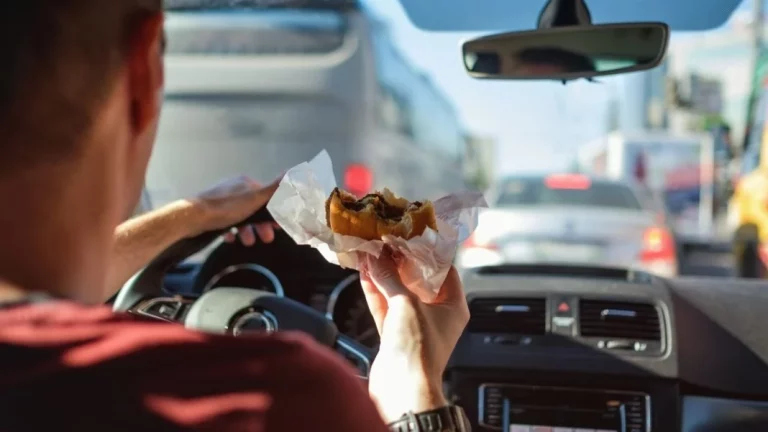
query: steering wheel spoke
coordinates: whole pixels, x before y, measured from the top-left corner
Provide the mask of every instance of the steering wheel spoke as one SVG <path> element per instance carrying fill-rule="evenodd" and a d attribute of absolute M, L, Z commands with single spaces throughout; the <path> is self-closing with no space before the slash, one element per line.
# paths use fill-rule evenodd
<path fill-rule="evenodd" d="M 143 317 L 169 322 L 181 322 L 195 300 L 185 298 L 181 296 L 175 296 L 173 297 L 159 297 L 147 299 L 140 302 L 129 310 L 129 313 Z"/>

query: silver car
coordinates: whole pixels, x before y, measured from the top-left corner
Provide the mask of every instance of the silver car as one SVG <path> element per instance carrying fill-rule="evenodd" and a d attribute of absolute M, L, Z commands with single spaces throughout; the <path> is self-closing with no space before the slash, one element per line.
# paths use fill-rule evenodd
<path fill-rule="evenodd" d="M 559 264 L 615 267 L 641 269 L 665 277 L 677 276 L 678 270 L 676 249 L 672 234 L 658 214 L 631 185 L 622 182 L 592 178 L 575 174 L 543 176 L 511 177 L 500 181 L 488 194 L 490 208 L 480 213 L 477 230 L 461 248 L 457 257 L 457 265 L 463 269 L 504 264 Z"/>

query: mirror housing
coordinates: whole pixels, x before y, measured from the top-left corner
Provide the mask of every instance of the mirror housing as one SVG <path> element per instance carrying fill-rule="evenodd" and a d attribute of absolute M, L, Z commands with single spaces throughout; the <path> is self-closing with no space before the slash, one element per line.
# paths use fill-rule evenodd
<path fill-rule="evenodd" d="M 464 66 L 471 77 L 482 79 L 527 80 L 551 80 L 566 81 L 578 79 L 591 79 L 597 77 L 646 70 L 657 66 L 664 57 L 669 39 L 669 29 L 667 24 L 656 22 L 595 25 L 584 25 L 548 28 L 529 31 L 505 33 L 482 37 L 464 42 L 462 48 Z"/>

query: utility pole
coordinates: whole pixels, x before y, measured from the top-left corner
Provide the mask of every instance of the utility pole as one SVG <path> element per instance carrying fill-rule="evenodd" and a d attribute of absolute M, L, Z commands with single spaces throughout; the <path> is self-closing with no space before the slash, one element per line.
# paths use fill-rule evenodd
<path fill-rule="evenodd" d="M 753 0 L 753 25 L 752 29 L 753 33 L 754 55 L 754 61 L 755 69 L 756 71 L 763 53 L 764 31 L 764 12 L 765 0 Z"/>
<path fill-rule="evenodd" d="M 746 131 L 741 151 L 746 150 L 749 141 L 751 133 L 761 133 L 758 131 L 751 131 L 750 126 L 752 122 L 757 101 L 758 100 L 761 86 L 760 81 L 762 77 L 758 76 L 760 72 L 764 45 L 763 29 L 764 27 L 764 0 L 753 0 L 752 39 L 753 37 L 753 59 L 751 79 L 751 89 L 748 101 Z"/>

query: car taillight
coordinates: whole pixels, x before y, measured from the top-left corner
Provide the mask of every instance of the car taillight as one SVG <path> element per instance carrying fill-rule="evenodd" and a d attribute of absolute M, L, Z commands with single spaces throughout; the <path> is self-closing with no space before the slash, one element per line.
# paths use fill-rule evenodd
<path fill-rule="evenodd" d="M 643 244 L 640 258 L 643 262 L 667 260 L 671 261 L 676 259 L 676 254 L 674 241 L 672 235 L 667 229 L 659 227 L 651 227 L 646 230 L 643 236 Z"/>
<path fill-rule="evenodd" d="M 346 169 L 344 175 L 344 188 L 349 192 L 360 197 L 361 197 L 369 193 L 373 187 L 373 175 L 370 169 L 366 166 L 362 164 L 350 164 Z"/>
<path fill-rule="evenodd" d="M 589 178 L 583 175 L 575 174 L 554 174 L 556 175 L 551 175 L 545 178 L 544 182 L 546 187 L 550 189 L 588 190 L 591 186 L 591 182 Z"/>
<path fill-rule="evenodd" d="M 480 238 L 478 238 L 477 233 L 473 233 L 463 244 L 463 248 L 479 248 L 484 249 L 495 250 L 499 248 L 491 241 Z"/>

